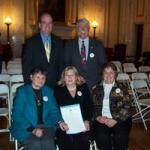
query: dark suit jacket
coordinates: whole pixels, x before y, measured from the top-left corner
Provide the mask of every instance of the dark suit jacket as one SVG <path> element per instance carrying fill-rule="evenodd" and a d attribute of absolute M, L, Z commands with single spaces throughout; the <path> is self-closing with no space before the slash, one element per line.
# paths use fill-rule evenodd
<path fill-rule="evenodd" d="M 34 67 L 40 66 L 46 69 L 48 73 L 47 80 L 47 85 L 51 86 L 49 87 L 54 87 L 59 78 L 61 72 L 63 67 L 62 61 L 63 45 L 61 40 L 57 38 L 53 35 L 51 35 L 52 41 L 52 45 L 50 57 L 50 61 L 48 63 L 47 59 L 46 54 L 40 33 L 39 33 L 28 40 L 25 46 L 25 48 L 23 54 L 23 63 L 22 61 L 23 67 L 23 74 L 25 82 L 28 83 L 30 80 L 29 75 L 31 71 Z"/>
<path fill-rule="evenodd" d="M 67 42 L 65 48 L 65 64 L 66 66 L 71 65 L 75 66 L 81 75 L 85 78 L 90 89 L 100 80 L 100 73 L 102 65 L 106 62 L 106 57 L 104 49 L 101 43 L 95 39 L 89 39 L 89 47 L 88 56 L 87 60 L 86 65 L 82 65 L 81 62 L 81 57 L 79 49 L 78 40 L 78 38 Z"/>

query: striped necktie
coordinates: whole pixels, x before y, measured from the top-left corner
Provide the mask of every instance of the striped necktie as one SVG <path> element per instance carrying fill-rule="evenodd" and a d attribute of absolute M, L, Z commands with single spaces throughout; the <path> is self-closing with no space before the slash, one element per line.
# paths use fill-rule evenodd
<path fill-rule="evenodd" d="M 49 62 L 51 49 L 48 39 L 48 37 L 47 37 L 44 44 L 46 54 L 48 62 Z"/>
<path fill-rule="evenodd" d="M 86 64 L 86 51 L 84 41 L 83 39 L 81 47 L 81 57 L 82 61 L 81 62 L 82 64 Z"/>

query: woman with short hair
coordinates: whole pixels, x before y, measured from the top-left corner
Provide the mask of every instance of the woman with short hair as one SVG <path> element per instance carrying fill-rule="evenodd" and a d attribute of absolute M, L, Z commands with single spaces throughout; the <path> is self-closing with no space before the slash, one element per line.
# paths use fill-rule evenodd
<path fill-rule="evenodd" d="M 94 134 L 97 146 L 100 150 L 112 150 L 112 146 L 115 150 L 127 150 L 128 146 L 129 139 L 129 135 L 132 125 L 131 115 L 130 111 L 131 105 L 131 100 L 130 96 L 128 92 L 128 87 L 122 83 L 117 82 L 116 80 L 117 74 L 117 70 L 116 66 L 112 63 L 106 63 L 103 68 L 102 74 L 103 78 L 102 82 L 97 84 L 93 89 L 92 92 L 94 107 L 94 118 L 95 120 L 93 124 L 94 130 Z"/>
<path fill-rule="evenodd" d="M 20 142 L 23 146 L 25 150 L 56 150 L 54 141 L 55 135 L 55 131 L 58 126 L 58 123 L 62 126 L 63 126 L 63 122 L 59 123 L 62 119 L 57 106 L 55 99 L 53 95 L 53 90 L 48 87 L 49 86 L 43 85 L 45 84 L 47 72 L 42 68 L 40 67 L 35 67 L 30 74 L 31 84 L 26 84 L 18 88 L 17 91 L 14 101 L 12 113 L 12 117 L 11 132 L 12 136 Z"/>

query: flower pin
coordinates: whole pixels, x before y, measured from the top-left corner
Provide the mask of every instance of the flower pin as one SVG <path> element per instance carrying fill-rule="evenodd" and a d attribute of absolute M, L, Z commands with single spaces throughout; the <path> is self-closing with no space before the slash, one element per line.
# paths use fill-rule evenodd
<path fill-rule="evenodd" d="M 48 97 L 47 96 L 43 96 L 43 101 L 47 102 L 48 101 Z"/>
<path fill-rule="evenodd" d="M 121 92 L 121 91 L 118 87 L 115 91 L 117 94 Z"/>
<path fill-rule="evenodd" d="M 78 96 L 82 96 L 82 92 L 80 91 L 78 91 L 77 94 Z"/>

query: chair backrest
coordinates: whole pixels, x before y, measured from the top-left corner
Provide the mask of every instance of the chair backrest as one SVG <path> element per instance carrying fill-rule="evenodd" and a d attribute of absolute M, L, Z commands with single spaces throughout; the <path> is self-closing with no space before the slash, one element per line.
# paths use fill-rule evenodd
<path fill-rule="evenodd" d="M 128 74 L 126 73 L 119 73 L 116 79 L 117 81 L 122 82 L 126 82 L 128 87 L 130 88 L 130 78 Z"/>
<path fill-rule="evenodd" d="M 133 89 L 146 88 L 148 88 L 147 84 L 145 80 L 133 80 L 132 83 Z"/>
<path fill-rule="evenodd" d="M 123 67 L 135 67 L 134 63 L 123 63 Z"/>
<path fill-rule="evenodd" d="M 129 67 L 131 66 L 124 66 L 123 68 L 124 72 L 129 73 L 137 72 L 137 68 L 133 66 Z"/>
<path fill-rule="evenodd" d="M 139 72 L 150 72 L 150 66 L 140 66 L 139 68 Z"/>
<path fill-rule="evenodd" d="M 12 75 L 17 74 L 22 74 L 22 68 L 8 68 L 7 70 L 8 74 Z"/>
<path fill-rule="evenodd" d="M 9 132 L 9 128 L 11 120 L 10 111 L 10 101 L 9 92 L 9 88 L 7 84 L 0 84 L 0 100 L 5 100 L 5 101 L 7 105 L 8 106 L 3 107 L 5 106 L 1 107 L 0 105 L 0 116 L 4 116 L 7 120 L 7 127 L 2 129 L 0 127 L 0 132 Z"/>
<path fill-rule="evenodd" d="M 131 75 L 132 79 L 133 80 L 143 80 L 141 79 L 148 81 L 148 78 L 146 73 L 143 73 L 140 72 L 136 73 L 132 73 L 132 77 Z"/>
<path fill-rule="evenodd" d="M 10 76 L 10 86 L 11 88 L 12 84 L 17 83 L 23 83 L 24 82 L 23 75 L 21 74 L 16 74 L 18 75 L 14 75 Z"/>
<path fill-rule="evenodd" d="M 117 68 L 117 72 L 122 72 L 122 66 L 120 61 L 111 61 L 114 65 L 115 63 L 115 65 Z"/>
<path fill-rule="evenodd" d="M 10 79 L 10 75 L 6 74 L 0 74 L 0 82 L 2 82 L 3 84 L 3 82 L 7 84 L 9 83 Z"/>
<path fill-rule="evenodd" d="M 8 94 L 9 97 L 9 89 L 8 85 L 4 84 L 0 84 L 0 95 L 4 94 Z"/>
<path fill-rule="evenodd" d="M 126 73 L 119 73 L 117 77 L 117 80 L 127 81 L 125 80 L 130 81 L 130 78 L 128 74 Z"/>
<path fill-rule="evenodd" d="M 23 85 L 25 83 L 16 83 L 12 85 L 10 89 L 10 105 L 12 111 L 13 100 L 17 89 L 17 88 Z"/>

